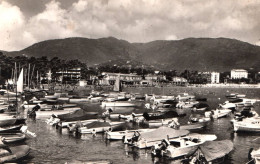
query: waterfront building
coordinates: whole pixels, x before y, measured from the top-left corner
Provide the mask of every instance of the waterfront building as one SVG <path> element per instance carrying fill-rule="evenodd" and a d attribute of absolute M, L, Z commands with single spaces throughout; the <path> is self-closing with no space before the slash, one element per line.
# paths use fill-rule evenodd
<path fill-rule="evenodd" d="M 231 72 L 231 79 L 235 79 L 248 78 L 248 71 L 243 69 L 232 69 Z"/>
<path fill-rule="evenodd" d="M 119 76 L 120 78 L 121 83 L 127 85 L 139 85 L 141 80 L 142 80 L 142 77 L 138 75 L 134 74 L 129 74 L 113 73 L 104 72 L 103 71 L 102 76 L 99 80 L 99 84 L 102 85 L 114 85 L 117 77 Z"/>
<path fill-rule="evenodd" d="M 220 81 L 220 73 L 218 72 L 211 72 L 211 84 L 218 84 Z"/>
<path fill-rule="evenodd" d="M 165 81 L 166 80 L 166 76 L 165 75 L 157 74 L 148 74 L 147 76 L 146 74 L 144 78 L 146 78 L 144 79 L 149 81 L 158 82 Z"/>
<path fill-rule="evenodd" d="M 64 70 L 60 70 L 54 73 L 56 74 L 56 75 L 60 82 L 61 81 L 67 81 L 72 82 L 72 81 L 76 82 L 80 80 L 81 78 L 81 68 L 73 68 L 71 69 Z"/>
<path fill-rule="evenodd" d="M 182 77 L 172 77 L 172 80 L 173 84 L 180 85 L 184 85 L 188 83 L 188 80 Z"/>

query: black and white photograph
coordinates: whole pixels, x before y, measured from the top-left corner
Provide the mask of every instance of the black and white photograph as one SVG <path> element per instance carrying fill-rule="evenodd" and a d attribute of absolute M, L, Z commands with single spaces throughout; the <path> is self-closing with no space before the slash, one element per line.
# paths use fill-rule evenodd
<path fill-rule="evenodd" d="M 255 0 L 0 0 L 0 163 L 49 164 L 260 164 L 260 15 L 260 0 Z"/>

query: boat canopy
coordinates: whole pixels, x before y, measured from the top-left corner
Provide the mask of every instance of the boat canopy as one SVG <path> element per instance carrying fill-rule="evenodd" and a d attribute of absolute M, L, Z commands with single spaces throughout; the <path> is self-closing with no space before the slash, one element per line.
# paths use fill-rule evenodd
<path fill-rule="evenodd" d="M 58 118 L 63 121 L 74 121 L 83 120 L 90 119 L 94 119 L 98 117 L 98 112 L 86 112 L 86 111 L 81 109 L 81 110 L 74 111 L 73 113 L 70 113 L 58 115 Z"/>
<path fill-rule="evenodd" d="M 238 103 L 243 102 L 243 99 L 234 99 L 236 100 L 231 100 L 228 102 L 233 103 Z"/>
<path fill-rule="evenodd" d="M 144 139 L 148 142 L 150 141 L 161 140 L 171 138 L 169 139 L 173 138 L 176 138 L 182 136 L 188 135 L 189 133 L 189 131 L 187 130 L 176 130 L 172 128 L 166 127 L 161 127 L 153 131 L 149 132 L 145 132 L 140 134 L 140 137 Z"/>
<path fill-rule="evenodd" d="M 111 124 L 107 122 L 102 122 L 96 121 L 91 123 L 90 123 L 85 126 L 88 128 L 88 129 L 102 127 L 107 127 L 111 126 Z"/>
<path fill-rule="evenodd" d="M 219 158 L 223 157 L 233 150 L 233 143 L 229 140 L 224 140 L 220 141 L 208 141 L 199 146 L 199 148 L 203 154 L 206 160 L 209 162 Z"/>
<path fill-rule="evenodd" d="M 209 107 L 209 105 L 205 103 L 201 103 L 194 105 L 194 107 L 199 108 L 205 108 Z"/>

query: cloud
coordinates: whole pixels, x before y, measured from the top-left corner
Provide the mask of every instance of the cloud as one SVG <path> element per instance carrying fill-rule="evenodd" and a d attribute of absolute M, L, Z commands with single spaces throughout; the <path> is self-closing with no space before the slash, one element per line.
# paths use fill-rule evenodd
<path fill-rule="evenodd" d="M 260 41 L 257 41 L 255 44 L 255 45 L 260 46 Z"/>
<path fill-rule="evenodd" d="M 25 22 L 24 17 L 22 13 L 18 7 L 10 5 L 9 3 L 3 1 L 3 2 L 0 3 L 0 37 L 2 41 L 0 43 L 0 49 L 12 49 L 13 45 L 14 44 L 18 44 L 16 41 L 20 39 L 15 37 L 20 37 L 19 36 L 20 31 L 21 32 Z M 15 41 L 14 37 L 15 38 L 17 39 Z"/>
<path fill-rule="evenodd" d="M 234 38 L 254 43 L 259 39 L 260 30 L 258 30 L 260 25 L 259 13 L 260 3 L 258 0 L 252 0 L 248 1 L 240 0 L 221 1 L 215 0 L 208 1 L 194 0 L 186 0 L 182 1 L 174 0 L 142 0 L 138 1 L 134 0 L 79 0 L 65 7 L 64 6 L 65 1 L 57 0 L 46 0 L 46 4 L 38 13 L 28 16 L 28 12 L 25 12 L 25 8 L 19 7 L 4 1 L 0 3 L 0 36 L 4 42 L 0 42 L 0 49 L 7 50 L 20 50 L 34 43 L 45 40 L 51 39 L 71 37 L 83 37 L 96 38 L 112 36 L 132 42 L 145 42 L 164 39 L 173 40 L 189 37 L 225 37 Z"/>
<path fill-rule="evenodd" d="M 88 2 L 83 0 L 79 0 L 78 2 L 74 3 L 73 2 L 73 7 L 79 12 L 81 12 L 85 10 L 87 6 Z"/>
<path fill-rule="evenodd" d="M 165 40 L 177 40 L 178 39 L 177 36 L 173 35 L 170 35 L 166 37 Z"/>

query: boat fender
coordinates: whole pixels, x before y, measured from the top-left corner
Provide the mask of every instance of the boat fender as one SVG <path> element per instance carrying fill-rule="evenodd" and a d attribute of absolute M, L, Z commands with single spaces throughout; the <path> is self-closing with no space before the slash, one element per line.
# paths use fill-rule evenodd
<path fill-rule="evenodd" d="M 111 132 L 112 131 L 112 127 L 111 126 L 108 130 L 108 132 Z"/>

